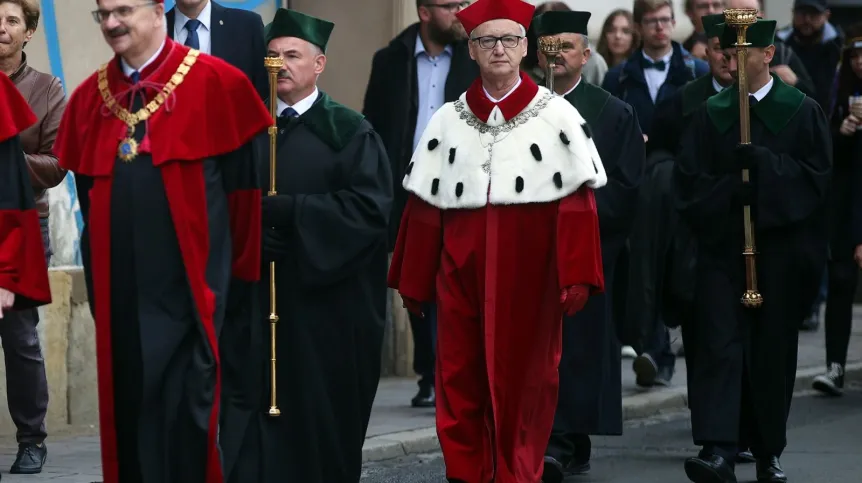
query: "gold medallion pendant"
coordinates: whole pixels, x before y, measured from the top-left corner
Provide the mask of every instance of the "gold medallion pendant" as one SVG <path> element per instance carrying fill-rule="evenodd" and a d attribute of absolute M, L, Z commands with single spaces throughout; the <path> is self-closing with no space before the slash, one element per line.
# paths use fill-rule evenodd
<path fill-rule="evenodd" d="M 186 56 L 170 80 L 146 106 L 134 113 L 120 106 L 110 92 L 107 76 L 107 64 L 102 65 L 98 72 L 98 87 L 104 103 L 116 117 L 125 122 L 128 128 L 126 136 L 120 143 L 117 149 L 117 155 L 120 160 L 126 163 L 131 163 L 138 154 L 139 144 L 134 138 L 136 125 L 140 122 L 145 121 L 158 111 L 173 92 L 184 80 L 185 76 L 195 63 L 199 55 L 199 51 L 190 49 Z"/>

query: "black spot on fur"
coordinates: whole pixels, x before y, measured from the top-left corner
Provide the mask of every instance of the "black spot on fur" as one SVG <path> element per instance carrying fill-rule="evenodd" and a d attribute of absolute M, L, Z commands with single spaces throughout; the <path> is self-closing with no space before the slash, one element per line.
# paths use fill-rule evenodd
<path fill-rule="evenodd" d="M 456 197 L 461 197 L 463 193 L 463 184 L 462 182 L 458 182 L 456 186 L 456 190 L 455 191 Z"/>
<path fill-rule="evenodd" d="M 515 189 L 517 193 L 521 193 L 523 191 L 524 187 L 524 181 L 522 177 L 518 176 L 516 179 L 515 185 Z"/>
<path fill-rule="evenodd" d="M 595 160 L 592 160 L 592 161 L 596 175 L 597 174 L 599 173 Z"/>
<path fill-rule="evenodd" d="M 439 180 L 440 179 L 436 178 L 432 181 L 431 194 L 435 196 L 438 192 L 439 188 Z"/>
<path fill-rule="evenodd" d="M 407 167 L 405 171 L 406 175 L 410 175 L 412 173 L 413 165 L 414 167 L 414 162 L 410 162 Z"/>
<path fill-rule="evenodd" d="M 553 180 L 555 185 L 558 189 L 561 189 L 563 184 L 562 181 L 561 173 L 560 172 L 556 172 L 553 176 Z"/>
<path fill-rule="evenodd" d="M 449 153 L 449 163 L 452 164 L 454 163 L 456 154 L 456 148 L 450 148 Z"/>
<path fill-rule="evenodd" d="M 439 144 L 439 142 L 437 139 L 433 139 L 429 141 L 428 145 L 428 149 L 429 151 L 433 151 Z"/>
<path fill-rule="evenodd" d="M 559 136 L 564 145 L 568 145 L 571 143 L 570 142 L 566 134 L 564 134 L 566 133 L 561 131 Z"/>
<path fill-rule="evenodd" d="M 537 144 L 532 144 L 530 148 L 530 150 L 533 156 L 536 160 L 537 161 L 541 161 L 542 159 L 542 154 Z"/>
<path fill-rule="evenodd" d="M 592 138 L 592 132 L 590 126 L 586 122 L 581 126 L 587 138 Z"/>

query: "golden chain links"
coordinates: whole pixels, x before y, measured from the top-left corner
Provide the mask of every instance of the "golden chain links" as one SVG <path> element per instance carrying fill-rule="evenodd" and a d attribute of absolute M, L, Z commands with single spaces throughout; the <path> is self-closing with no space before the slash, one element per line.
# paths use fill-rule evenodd
<path fill-rule="evenodd" d="M 136 124 L 149 118 L 161 107 L 176 88 L 183 82 L 185 77 L 195 63 L 200 53 L 197 49 L 191 49 L 170 79 L 152 101 L 134 114 L 121 106 L 111 94 L 107 78 L 107 63 L 99 67 L 98 74 L 98 85 L 103 101 L 113 114 L 125 123 L 129 128 L 133 128 Z"/>

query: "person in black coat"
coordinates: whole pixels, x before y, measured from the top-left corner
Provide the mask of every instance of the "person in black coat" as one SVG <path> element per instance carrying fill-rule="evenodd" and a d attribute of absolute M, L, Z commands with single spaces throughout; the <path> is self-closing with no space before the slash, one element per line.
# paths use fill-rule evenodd
<path fill-rule="evenodd" d="M 830 256 L 828 264 L 828 291 L 825 315 L 825 334 L 827 371 L 813 380 L 814 389 L 830 395 L 840 396 L 843 392 L 844 372 L 852 326 L 852 308 L 858 280 L 858 265 L 862 258 L 862 181 L 862 27 L 858 37 L 852 37 L 846 47 L 838 76 L 837 98 L 832 115 L 832 128 L 834 165 L 829 204 L 830 226 Z"/>
<path fill-rule="evenodd" d="M 185 45 L 211 55 L 218 57 L 244 72 L 249 78 L 262 99 L 268 98 L 269 94 L 268 74 L 264 65 L 266 50 L 264 42 L 263 23 L 260 15 L 252 11 L 225 7 L 211 0 L 176 0 L 176 6 L 166 13 L 167 31 L 170 38 Z"/>
<path fill-rule="evenodd" d="M 532 27 L 539 38 L 548 36 L 560 38 L 564 45 L 554 71 L 556 92 L 575 106 L 586 121 L 608 176 L 608 184 L 595 193 L 600 225 L 602 258 L 606 288 L 605 293 L 591 297 L 582 311 L 564 320 L 562 355 L 559 368 L 560 386 L 554 424 L 546 453 L 543 478 L 545 483 L 559 483 L 565 474 L 583 474 L 590 468 L 591 446 L 590 435 L 622 435 L 621 345 L 612 318 L 615 266 L 628 238 L 634 218 L 638 189 L 643 173 L 645 158 L 643 136 L 636 116 L 632 108 L 600 87 L 590 84 L 581 75 L 591 53 L 587 36 L 588 12 L 567 11 L 550 11 L 537 16 Z M 540 51 L 539 64 L 543 69 L 547 67 L 547 58 Z"/>
<path fill-rule="evenodd" d="M 407 195 L 401 184 L 415 147 L 429 119 L 446 102 L 455 101 L 479 75 L 478 65 L 470 57 L 466 40 L 467 36 L 455 14 L 471 3 L 467 1 L 456 2 L 441 0 L 417 0 L 419 22 L 408 27 L 374 55 L 362 112 L 382 139 L 390 161 L 394 184 L 394 199 L 389 226 L 389 248 L 394 247 Z M 411 404 L 415 407 L 435 407 L 434 389 L 436 350 L 436 308 L 431 304 L 423 309 L 427 316 L 422 320 L 410 313 L 410 322 L 414 345 L 414 372 L 420 376 L 419 389 Z"/>

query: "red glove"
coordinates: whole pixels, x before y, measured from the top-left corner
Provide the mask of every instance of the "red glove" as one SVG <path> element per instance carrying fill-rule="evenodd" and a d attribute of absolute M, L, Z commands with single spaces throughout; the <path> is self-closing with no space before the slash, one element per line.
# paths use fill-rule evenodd
<path fill-rule="evenodd" d="M 425 318 L 422 309 L 422 303 L 416 300 L 406 297 L 402 295 L 403 307 L 413 314 L 421 318 Z"/>
<path fill-rule="evenodd" d="M 583 309 L 589 297 L 590 292 L 589 287 L 582 285 L 576 285 L 565 288 L 561 290 L 560 301 L 563 311 L 565 315 L 572 316 Z"/>

